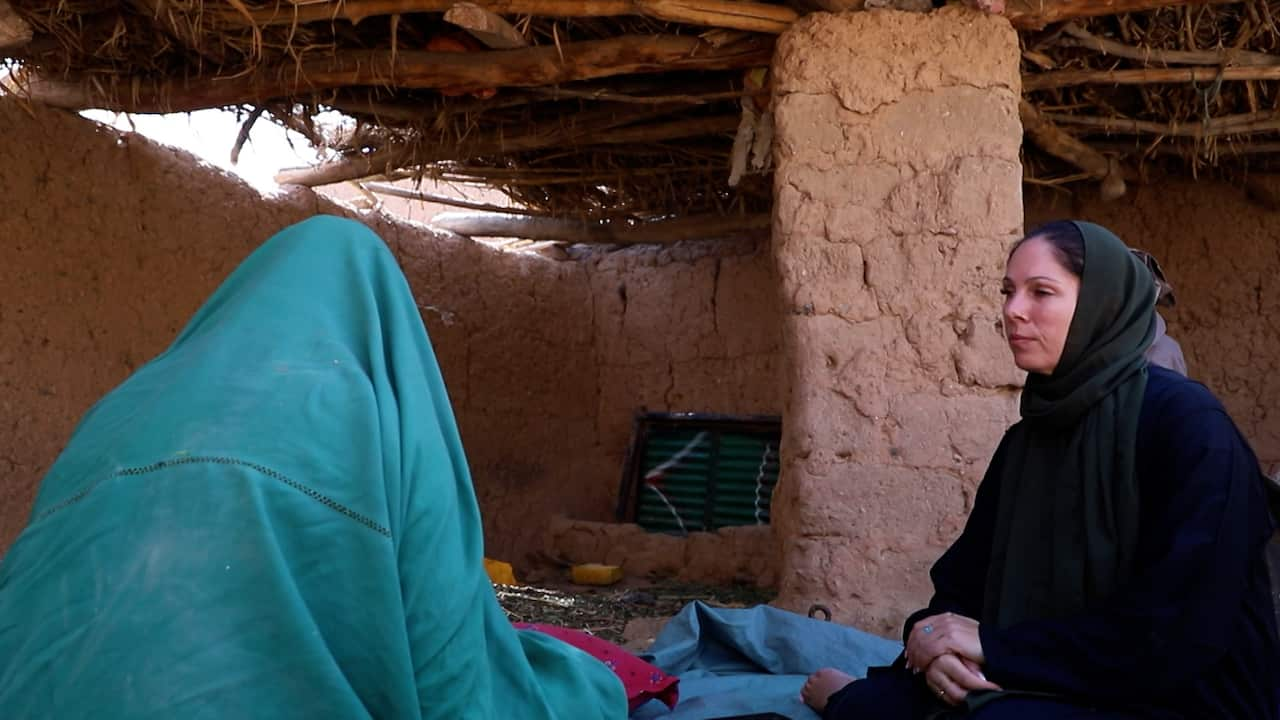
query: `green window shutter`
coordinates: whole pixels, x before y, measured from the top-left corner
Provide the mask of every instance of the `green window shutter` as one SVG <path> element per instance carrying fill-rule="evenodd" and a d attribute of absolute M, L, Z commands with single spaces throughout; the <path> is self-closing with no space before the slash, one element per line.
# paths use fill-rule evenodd
<path fill-rule="evenodd" d="M 778 479 L 778 450 L 781 424 L 776 418 L 735 418 L 716 416 L 645 414 L 638 418 L 623 489 L 622 516 L 629 507 L 631 516 L 621 518 L 634 521 L 649 531 L 683 534 L 698 531 L 709 531 L 728 526 L 769 524 L 770 500 Z"/>

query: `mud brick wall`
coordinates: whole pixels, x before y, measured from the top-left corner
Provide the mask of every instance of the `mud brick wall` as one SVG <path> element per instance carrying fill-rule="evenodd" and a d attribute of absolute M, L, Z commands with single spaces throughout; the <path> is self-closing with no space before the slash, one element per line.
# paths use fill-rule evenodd
<path fill-rule="evenodd" d="M 505 253 L 375 214 L 357 216 L 385 238 L 404 268 L 433 341 L 460 425 L 484 518 L 488 553 L 517 562 L 541 548 L 543 531 L 557 513 L 589 520 L 612 520 L 634 410 L 765 414 L 780 412 L 778 311 L 768 250 L 748 242 L 694 243 L 677 248 L 578 253 L 563 263 L 532 254 Z M 213 289 L 251 250 L 280 228 L 318 212 L 353 214 L 306 190 L 269 197 L 188 155 L 64 112 L 21 107 L 0 97 L 0 195 L 7 203 L 0 217 L 0 553 L 24 526 L 37 485 L 89 405 L 166 346 Z"/>

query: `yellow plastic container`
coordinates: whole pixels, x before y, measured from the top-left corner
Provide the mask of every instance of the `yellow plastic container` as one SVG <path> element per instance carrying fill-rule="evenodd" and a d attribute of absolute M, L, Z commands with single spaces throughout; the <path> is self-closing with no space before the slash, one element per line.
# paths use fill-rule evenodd
<path fill-rule="evenodd" d="M 484 558 L 484 563 L 486 571 L 492 583 L 504 585 L 517 585 L 519 584 L 514 574 L 513 567 L 508 563 L 488 558 Z"/>
<path fill-rule="evenodd" d="M 620 581 L 623 577 L 623 572 L 620 566 L 591 563 L 576 565 L 571 568 L 571 579 L 575 584 L 590 585 L 611 585 Z"/>

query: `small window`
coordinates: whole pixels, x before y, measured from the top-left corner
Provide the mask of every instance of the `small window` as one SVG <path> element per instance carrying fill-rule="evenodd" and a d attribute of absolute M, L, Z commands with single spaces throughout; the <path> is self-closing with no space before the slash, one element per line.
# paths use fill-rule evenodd
<path fill-rule="evenodd" d="M 778 477 L 781 422 L 777 417 L 735 417 L 714 415 L 641 413 L 637 416 L 625 465 L 618 512 L 619 520 L 633 522 L 650 531 L 683 534 L 732 526 L 769 524 L 770 502 Z"/>

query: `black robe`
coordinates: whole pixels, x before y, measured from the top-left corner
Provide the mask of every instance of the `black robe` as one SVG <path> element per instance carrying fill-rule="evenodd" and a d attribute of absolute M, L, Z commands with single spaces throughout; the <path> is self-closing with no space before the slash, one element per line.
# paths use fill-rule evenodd
<path fill-rule="evenodd" d="M 1044 700 L 1043 713 L 1034 708 L 1035 700 L 1017 700 L 1021 717 L 1134 717 L 1166 719 L 1277 720 L 1280 716 L 1280 651 L 1264 551 L 1273 529 L 1258 461 L 1217 399 L 1205 387 L 1162 368 L 1151 367 L 1136 439 L 1136 469 L 1140 485 L 1141 523 L 1135 575 L 1124 589 L 1103 605 L 1073 616 L 1029 621 L 1001 629 L 985 623 L 980 629 L 987 678 L 1007 689 L 1049 692 L 1073 699 L 1070 704 Z M 931 569 L 935 593 L 928 607 L 913 614 L 905 624 L 904 639 L 918 619 L 947 611 L 973 618 L 981 617 L 998 495 L 1002 449 L 997 449 L 963 534 Z M 824 718 L 925 718 L 941 708 L 924 685 L 924 675 L 910 675 L 901 662 L 882 670 L 832 695 Z M 975 713 L 973 717 L 1003 717 L 1000 700 Z"/>

